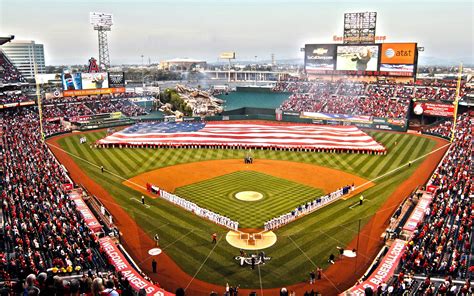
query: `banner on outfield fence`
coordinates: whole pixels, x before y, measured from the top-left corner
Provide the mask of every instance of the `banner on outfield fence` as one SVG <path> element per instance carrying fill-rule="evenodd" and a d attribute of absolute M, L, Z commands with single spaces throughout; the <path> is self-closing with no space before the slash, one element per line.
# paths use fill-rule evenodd
<path fill-rule="evenodd" d="M 431 194 L 427 194 L 425 193 L 419 200 L 415 208 L 407 221 L 403 227 L 403 230 L 410 231 L 408 232 L 413 232 L 416 228 L 418 224 L 422 221 L 425 215 L 425 212 L 431 203 L 432 199 L 432 195 Z"/>
<path fill-rule="evenodd" d="M 376 291 L 379 285 L 390 280 L 394 273 L 397 267 L 402 255 L 405 248 L 406 242 L 397 238 L 392 244 L 389 250 L 386 255 L 382 259 L 377 268 L 365 281 L 351 288 L 347 292 L 351 295 L 365 295 L 365 289 L 368 287 L 372 288 L 373 291 Z M 342 296 L 347 294 L 343 293 Z"/>
<path fill-rule="evenodd" d="M 78 191 L 72 191 L 69 195 L 70 199 L 74 202 L 77 208 L 77 209 L 81 214 L 87 226 L 95 233 L 100 232 L 102 231 L 102 227 L 92 212 L 89 208 L 85 203 L 80 194 Z"/>
<path fill-rule="evenodd" d="M 435 116 L 444 117 L 453 117 L 454 115 L 454 106 L 453 104 L 449 104 L 433 102 L 414 102 L 413 112 L 417 115 Z"/>
<path fill-rule="evenodd" d="M 141 289 L 145 289 L 146 295 L 161 296 L 171 296 L 175 295 L 161 288 L 154 285 L 148 281 L 144 279 L 142 275 L 136 270 L 131 266 L 117 246 L 110 237 L 104 237 L 99 240 L 100 246 L 102 247 L 110 260 L 110 263 L 114 266 L 117 271 L 121 272 L 123 276 L 127 279 L 134 290 L 138 291 Z"/>

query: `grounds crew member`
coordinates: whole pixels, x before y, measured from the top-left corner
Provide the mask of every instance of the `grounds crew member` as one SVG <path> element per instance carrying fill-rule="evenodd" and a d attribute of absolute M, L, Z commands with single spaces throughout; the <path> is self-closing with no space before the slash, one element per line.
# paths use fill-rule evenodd
<path fill-rule="evenodd" d="M 360 197 L 360 201 L 359 205 L 362 205 L 364 200 L 364 198 L 362 194 Z"/>
<path fill-rule="evenodd" d="M 212 243 L 214 243 L 212 244 L 217 243 L 217 233 L 213 233 L 212 236 Z"/>

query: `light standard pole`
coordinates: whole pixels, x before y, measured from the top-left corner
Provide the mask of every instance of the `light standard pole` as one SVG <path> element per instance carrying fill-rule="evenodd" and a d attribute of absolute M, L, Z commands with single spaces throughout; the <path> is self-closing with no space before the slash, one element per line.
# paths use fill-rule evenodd
<path fill-rule="evenodd" d="M 141 57 L 142 61 L 142 85 L 143 89 L 145 87 L 144 76 L 144 56 L 142 53 Z"/>
<path fill-rule="evenodd" d="M 255 86 L 257 83 L 257 57 L 259 56 L 255 56 Z"/>

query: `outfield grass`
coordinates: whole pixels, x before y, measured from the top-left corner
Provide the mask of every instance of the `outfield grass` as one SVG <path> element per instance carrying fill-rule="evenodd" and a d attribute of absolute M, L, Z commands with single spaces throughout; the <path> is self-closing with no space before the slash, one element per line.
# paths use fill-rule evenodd
<path fill-rule="evenodd" d="M 101 174 L 100 170 L 83 161 L 75 159 L 79 166 L 91 177 L 104 187 L 150 236 L 157 231 L 160 235 L 160 244 L 173 259 L 189 274 L 194 275 L 208 255 L 213 247 L 210 243 L 210 234 L 216 230 L 219 234 L 220 242 L 197 275 L 199 279 L 221 285 L 227 282 L 232 285 L 239 284 L 243 287 L 258 288 L 260 284 L 257 271 L 239 267 L 233 258 L 239 251 L 230 246 L 223 237 L 226 231 L 217 226 L 169 204 L 161 199 L 150 201 L 151 208 L 138 207 L 129 197 L 142 195 L 121 183 L 124 180 L 109 174 Z M 393 191 L 405 180 L 409 178 L 418 165 L 418 161 L 410 167 L 403 168 L 395 174 L 377 180 L 375 185 L 364 192 L 364 197 L 371 200 L 362 207 L 348 208 L 355 202 L 351 200 L 341 200 L 290 224 L 277 231 L 278 242 L 265 252 L 273 259 L 260 268 L 263 287 L 274 287 L 296 283 L 307 279 L 308 273 L 312 267 L 306 255 L 317 265 L 326 267 L 328 254 L 337 252 L 335 246 L 349 243 L 357 232 L 359 218 L 364 225 Z M 433 149 L 435 142 L 429 139 L 407 134 L 376 132 L 368 133 L 388 148 L 389 153 L 385 156 L 276 151 L 254 151 L 254 158 L 260 158 L 301 162 L 325 166 L 355 174 L 370 180 L 407 162 L 427 153 Z M 61 147 L 71 153 L 98 165 L 102 165 L 112 172 L 126 179 L 151 170 L 176 164 L 216 159 L 242 159 L 246 152 L 242 150 L 189 149 L 90 149 L 88 145 L 79 145 L 79 138 L 83 135 L 73 135 L 59 140 Z M 105 136 L 105 132 L 94 132 L 86 135 L 89 143 Z"/>
<path fill-rule="evenodd" d="M 263 228 L 264 222 L 288 212 L 294 209 L 298 206 L 325 194 L 322 190 L 280 178 L 257 172 L 251 171 L 239 171 L 233 173 L 206 180 L 189 185 L 180 187 L 175 190 L 175 194 L 192 201 L 201 206 L 228 217 L 239 222 L 239 227 L 244 228 Z M 251 202 L 236 199 L 234 195 L 241 191 L 255 191 L 263 194 L 263 199 Z"/>

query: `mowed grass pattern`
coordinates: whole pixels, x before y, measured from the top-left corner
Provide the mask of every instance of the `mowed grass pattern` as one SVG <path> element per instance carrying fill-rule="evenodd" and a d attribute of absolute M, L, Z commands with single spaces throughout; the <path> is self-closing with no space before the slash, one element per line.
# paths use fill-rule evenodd
<path fill-rule="evenodd" d="M 239 222 L 239 227 L 248 228 L 263 228 L 264 222 L 294 209 L 298 206 L 316 198 L 324 194 L 322 190 L 280 178 L 257 172 L 251 171 L 240 171 L 177 188 L 174 192 L 178 195 L 192 201 L 201 206 L 228 217 Z M 255 191 L 263 194 L 263 199 L 256 201 L 245 201 L 239 200 L 233 195 L 242 191 Z"/>
<path fill-rule="evenodd" d="M 97 165 L 102 165 L 121 178 L 106 173 L 102 174 L 98 168 L 78 158 L 74 158 L 79 166 L 100 185 L 104 187 L 150 237 L 158 231 L 160 238 L 160 244 L 165 250 L 188 274 L 194 275 L 207 257 L 214 246 L 210 244 L 210 233 L 218 232 L 219 243 L 197 274 L 199 279 L 221 285 L 227 282 L 232 285 L 239 284 L 243 287 L 258 288 L 260 283 L 257 271 L 246 268 L 241 268 L 233 258 L 239 252 L 225 241 L 226 230 L 166 202 L 161 199 L 149 200 L 150 208 L 141 207 L 129 198 L 142 195 L 122 184 L 123 180 L 147 171 L 175 164 L 217 159 L 241 159 L 247 154 L 244 150 L 185 149 L 91 149 L 88 144 L 79 144 L 79 139 L 82 135 L 78 134 L 63 138 L 59 142 L 62 148 L 74 155 Z M 401 183 L 412 175 L 419 162 L 415 162 L 411 167 L 405 167 L 394 174 L 378 179 L 375 186 L 365 191 L 364 197 L 371 200 L 362 207 L 349 208 L 356 200 L 340 201 L 286 226 L 276 232 L 278 237 L 277 243 L 265 252 L 273 259 L 260 268 L 263 288 L 276 287 L 306 281 L 308 273 L 313 266 L 306 256 L 319 266 L 327 267 L 327 259 L 330 253 L 338 254 L 335 247 L 347 244 L 356 236 L 359 218 L 363 226 L 374 214 L 380 206 Z M 371 179 L 398 167 L 431 151 L 436 143 L 430 139 L 408 134 L 377 132 L 368 133 L 387 148 L 389 153 L 383 156 L 352 154 L 338 154 L 274 151 L 253 151 L 255 159 L 261 158 L 302 162 L 330 167 L 358 175 L 367 179 Z M 93 132 L 86 134 L 89 144 L 105 136 L 105 132 Z M 142 264 L 151 264 L 148 260 Z"/>

